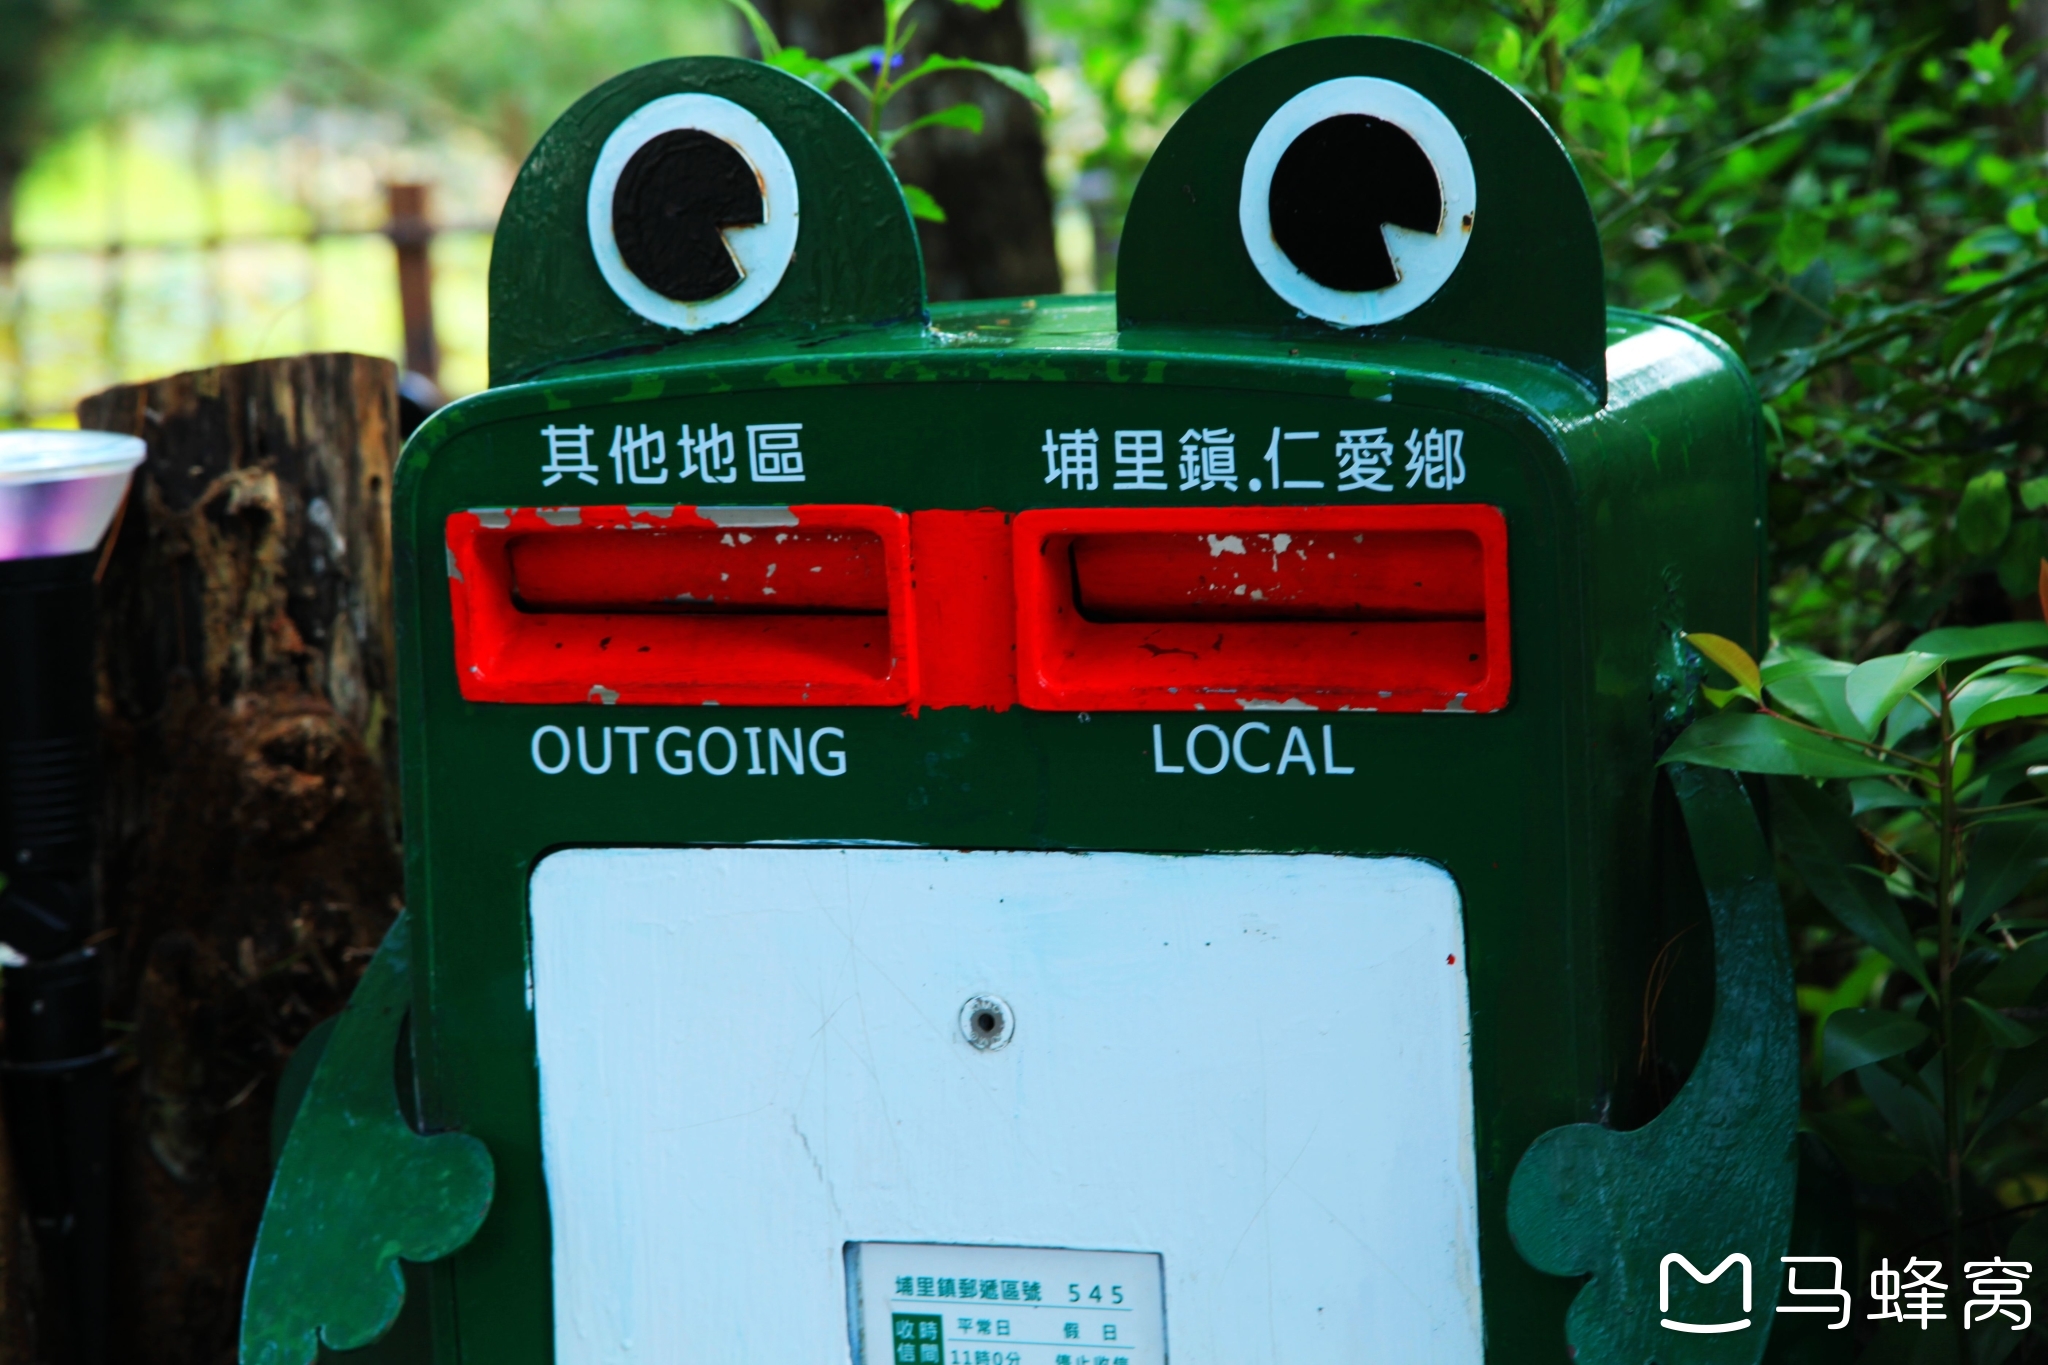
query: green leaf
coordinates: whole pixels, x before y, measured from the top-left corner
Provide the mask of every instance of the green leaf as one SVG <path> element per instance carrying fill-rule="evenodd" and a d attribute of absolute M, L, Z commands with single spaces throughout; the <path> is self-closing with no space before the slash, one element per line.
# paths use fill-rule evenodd
<path fill-rule="evenodd" d="M 1917 689 L 1912 695 L 1892 710 L 1883 728 L 1881 742 L 1887 748 L 1897 749 L 1902 742 L 1938 719 L 1939 697 L 1927 695 L 1933 689 Z"/>
<path fill-rule="evenodd" d="M 1976 988 L 1975 995 L 1994 1007 L 2016 1006 L 2025 1002 L 2048 972 L 2048 935 L 2040 935 L 2028 941 L 2015 951 L 2007 954 Z"/>
<path fill-rule="evenodd" d="M 1818 674 L 1845 677 L 1853 670 L 1853 666 L 1821 655 L 1803 652 L 1797 653 L 1775 651 L 1763 661 L 1760 671 L 1760 682 L 1767 690 L 1781 683 Z"/>
<path fill-rule="evenodd" d="M 1985 805 L 1999 804 L 2007 800 L 2013 789 L 2029 780 L 2026 775 L 2029 768 L 2048 762 L 2048 735 L 2038 735 L 1999 757 L 1996 762 L 1982 770 L 1983 792 L 1974 799 Z M 2028 791 L 2027 796 L 2039 795 L 2038 791 Z"/>
<path fill-rule="evenodd" d="M 884 153 L 890 152 L 902 138 L 919 129 L 929 127 L 951 127 L 978 134 L 984 130 L 984 116 L 980 106 L 970 102 L 961 102 L 922 116 L 884 134 L 881 143 Z"/>
<path fill-rule="evenodd" d="M 1984 1112 L 1970 1141 L 1972 1147 L 2005 1123 L 2048 1097 L 2048 1047 L 2037 1044 L 2030 1048 L 2009 1052 L 1998 1061 L 1996 1081 L 1987 1096 Z"/>
<path fill-rule="evenodd" d="M 1010 67 L 962 58 L 935 56 L 927 58 L 911 71 L 896 82 L 898 89 L 926 75 L 949 70 L 975 71 L 987 76 L 1024 97 L 1042 112 L 1050 110 L 1050 97 L 1043 88 L 1029 73 Z"/>
<path fill-rule="evenodd" d="M 1958 725 L 1958 732 L 1974 730 L 2012 720 L 2048 714 L 2048 697 L 2025 695 L 1990 702 L 1978 708 L 1967 725 Z"/>
<path fill-rule="evenodd" d="M 1687 632 L 1683 638 L 1703 656 L 1718 666 L 1734 680 L 1743 694 L 1762 703 L 1762 685 L 1759 667 L 1747 651 L 1738 644 L 1721 636 L 1702 632 Z"/>
<path fill-rule="evenodd" d="M 1808 731 L 1778 717 L 1745 712 L 1724 712 L 1696 721 L 1668 748 L 1659 763 L 1685 762 L 1738 771 L 1829 778 L 1899 775 L 1903 771 L 1869 756 L 1856 746 Z"/>
<path fill-rule="evenodd" d="M 1940 654 L 1956 661 L 2038 650 L 2048 648 L 2048 622 L 2016 621 L 1983 626 L 1945 627 L 1923 634 L 1912 642 L 1911 649 L 1916 652 Z"/>
<path fill-rule="evenodd" d="M 852 80 L 829 62 L 812 58 L 801 48 L 785 47 L 766 63 L 805 81 L 822 91 L 829 91 L 841 82 Z"/>
<path fill-rule="evenodd" d="M 772 28 L 751 0 L 730 0 L 731 4 L 739 11 L 752 33 L 764 61 L 772 64 L 783 49 Z"/>
<path fill-rule="evenodd" d="M 2022 505 L 2027 511 L 2037 511 L 2048 504 L 2048 477 L 2039 477 L 2023 481 L 2018 489 Z"/>
<path fill-rule="evenodd" d="M 913 217 L 922 220 L 942 223 L 947 221 L 944 211 L 927 191 L 914 185 L 904 183 L 901 187 Z"/>
<path fill-rule="evenodd" d="M 1821 1075 L 1822 1084 L 1828 1084 L 1847 1071 L 1905 1053 L 1916 1047 L 1929 1036 L 1928 1029 L 1917 1021 L 1895 1011 L 1876 1009 L 1849 1009 L 1836 1012 L 1828 1017 L 1825 1031 Z"/>
<path fill-rule="evenodd" d="M 1903 1182 L 1927 1167 L 1925 1160 L 1875 1132 L 1854 1116 L 1844 1112 L 1815 1110 L 1802 1115 L 1801 1126 L 1814 1132 L 1841 1161 L 1855 1179 L 1873 1185 L 1895 1185 Z"/>
<path fill-rule="evenodd" d="M 2043 526 L 2040 518 L 2028 517 L 2015 523 L 1998 558 L 1997 571 L 2000 583 L 2009 596 L 2023 598 L 2035 597 L 2038 586 L 2039 569 L 2043 556 Z M 2032 372 L 2046 368 L 2037 361 Z"/>
<path fill-rule="evenodd" d="M 991 12 L 999 8 L 1004 0 L 955 0 L 955 2 L 984 12 Z"/>
<path fill-rule="evenodd" d="M 1868 730 L 1873 730 L 1887 718 L 1899 701 L 1945 662 L 1941 655 L 1915 652 L 1876 657 L 1854 668 L 1845 684 L 1845 695 L 1851 709 Z"/>
<path fill-rule="evenodd" d="M 2048 674 L 2031 670 L 2024 672 L 2010 671 L 1976 679 L 1956 690 L 1951 699 L 1951 714 L 1958 731 L 1970 729 L 1972 720 L 1987 705 L 2010 698 L 2032 696 L 2048 688 Z"/>
<path fill-rule="evenodd" d="M 1851 815 L 1860 815 L 1868 811 L 1892 809 L 1923 809 L 1930 804 L 1925 797 L 1882 779 L 1859 779 L 1847 783 L 1852 801 Z"/>
<path fill-rule="evenodd" d="M 872 99 L 870 89 L 862 80 L 862 76 L 879 74 L 883 57 L 883 49 L 878 45 L 870 45 L 851 52 L 840 54 L 824 60 L 824 65 L 840 77 L 856 85 Z"/>
<path fill-rule="evenodd" d="M 1937 1166 L 1943 1164 L 1945 1152 L 1944 1125 L 1940 1106 L 1919 1088 L 1889 1071 L 1883 1064 L 1870 1064 L 1855 1071 L 1859 1082 L 1874 1106 L 1907 1148 L 1918 1153 Z"/>
<path fill-rule="evenodd" d="M 1967 934 L 2013 899 L 2039 873 L 2041 861 L 2048 858 L 2048 816 L 2032 816 L 1998 820 L 1980 827 L 1970 842 L 1964 889 L 1956 908 L 1959 933 Z"/>
<path fill-rule="evenodd" d="M 1932 984 L 1902 913 L 1869 861 L 1857 828 L 1828 792 L 1807 781 L 1781 779 L 1770 782 L 1773 840 L 1820 903 L 1848 930 L 1931 991 Z"/>
<path fill-rule="evenodd" d="M 2005 1259 L 2017 1261 L 2023 1260 L 2032 1265 L 2041 1265 L 2048 1260 L 2048 1220 L 2038 1212 L 2029 1217 L 2008 1241 L 2005 1253 Z M 2048 1313 L 2048 1294 L 2044 1294 L 2044 1288 L 2038 1281 L 2023 1297 L 2033 1305 L 2035 1324 L 2040 1324 Z"/>
<path fill-rule="evenodd" d="M 1956 532 L 1965 550 L 1974 555 L 1989 554 L 2003 544 L 2012 521 L 2012 508 L 2006 475 L 2003 471 L 1991 470 L 1977 476 L 1967 483 L 1955 517 Z"/>
<path fill-rule="evenodd" d="M 2008 1018 L 1974 998 L 1966 997 L 1964 1003 L 1975 1013 L 1995 1047 L 2012 1050 L 2028 1047 L 2041 1040 L 2038 1033 Z"/>
<path fill-rule="evenodd" d="M 1829 670 L 1812 670 L 1796 674 L 1767 687 L 1771 703 L 1779 710 L 1788 711 L 1821 728 L 1863 739 L 1871 738 L 1871 731 L 1862 724 L 1848 704 L 1845 690 L 1847 677 L 1854 670 L 1850 664 L 1830 662 L 1835 665 Z"/>
<path fill-rule="evenodd" d="M 2002 673 L 2017 672 L 2048 677 L 2048 661 L 2033 655 L 2015 654 L 2001 657 L 1978 667 L 1967 675 L 1963 681 L 1967 684 Z"/>

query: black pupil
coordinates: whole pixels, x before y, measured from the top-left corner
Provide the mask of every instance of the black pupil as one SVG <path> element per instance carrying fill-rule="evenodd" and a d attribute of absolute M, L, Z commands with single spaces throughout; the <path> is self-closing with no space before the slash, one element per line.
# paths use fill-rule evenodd
<path fill-rule="evenodd" d="M 742 277 L 722 232 L 726 228 L 758 225 L 764 221 L 761 187 L 751 166 L 731 144 L 703 130 L 685 129 L 662 133 L 644 144 L 630 159 L 617 184 L 612 203 L 613 233 L 625 265 L 647 286 L 666 298 L 689 303 L 709 299 L 730 290 Z"/>
<path fill-rule="evenodd" d="M 1345 114 L 1317 123 L 1298 136 L 1278 161 L 1269 191 L 1269 214 L 1274 242 L 1303 273 L 1328 288 L 1350 292 L 1387 289 L 1401 278 L 1385 244 L 1383 224 L 1434 234 L 1443 229 L 1442 189 L 1433 165 L 1408 132 L 1389 122 L 1364 114 Z"/>
<path fill-rule="evenodd" d="M 989 1012 L 984 1011 L 975 1015 L 975 1024 L 978 1031 L 985 1034 L 997 1032 L 998 1022 L 996 1016 Z"/>

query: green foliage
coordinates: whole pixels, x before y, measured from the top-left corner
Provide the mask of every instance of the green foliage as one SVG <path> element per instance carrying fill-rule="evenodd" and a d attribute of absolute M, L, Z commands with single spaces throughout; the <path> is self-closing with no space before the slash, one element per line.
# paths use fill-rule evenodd
<path fill-rule="evenodd" d="M 882 43 L 821 60 L 799 48 L 784 46 L 751 0 L 730 0 L 748 25 L 764 61 L 828 91 L 844 84 L 859 92 L 866 106 L 866 131 L 885 155 L 891 153 L 903 137 L 922 128 L 944 126 L 980 133 L 984 115 L 978 105 L 958 102 L 885 131 L 882 126 L 889 102 L 914 83 L 930 75 L 948 71 L 976 71 L 1026 98 L 1041 111 L 1049 107 L 1049 97 L 1032 75 L 1011 67 L 933 53 L 905 72 L 905 56 L 916 27 L 906 20 L 915 0 L 883 0 L 884 34 Z M 904 194 L 914 216 L 927 221 L 946 222 L 944 211 L 927 190 L 905 184 Z M 992 11 L 1004 0 L 953 0 L 979 10 Z"/>
<path fill-rule="evenodd" d="M 456 129 L 484 134 L 510 159 L 522 159 L 536 137 L 562 110 L 596 84 L 655 56 L 728 49 L 736 35 L 717 0 L 582 0 L 575 3 L 491 3 L 486 0 L 356 0 L 313 6 L 270 0 L 77 0 L 67 4 L 28 4 L 59 16 L 60 39 L 38 75 L 44 134 L 113 114 L 173 106 L 227 111 L 281 93 L 307 105 L 349 107 L 402 115 L 417 135 L 445 135 Z"/>
<path fill-rule="evenodd" d="M 2048 634 L 2039 622 L 1931 631 L 1906 652 L 1878 656 L 1851 668 L 1803 651 L 1777 650 L 1760 665 L 1729 640 L 1689 636 L 1702 654 L 1736 681 L 1722 710 L 1697 720 L 1661 760 L 1770 775 L 1775 843 L 1793 880 L 1833 923 L 1808 929 L 1809 940 L 1856 950 L 1852 988 L 1832 994 L 1806 987 L 1801 998 L 1816 1019 L 1811 1126 L 1857 1178 L 1925 1196 L 1918 1237 L 1947 1234 L 1952 1258 L 2004 1250 L 2014 1227 L 1997 1208 L 2038 1199 L 2048 1173 L 2039 1102 L 2048 1091 L 2048 940 L 2033 891 L 2048 867 L 2048 736 L 2031 734 L 2029 718 L 2048 712 L 2048 659 L 2009 649 L 2041 646 Z"/>
<path fill-rule="evenodd" d="M 2048 239 L 2037 66 L 2014 42 L 2002 3 L 1966 9 L 1919 0 L 1797 5 L 1740 0 L 1527 0 L 1433 5 L 1414 0 L 1228 0 L 1188 7 L 1115 0 L 1038 0 L 1061 98 L 1054 141 L 1076 158 L 1071 193 L 1094 202 L 1100 236 L 1113 239 L 1130 186 L 1167 125 L 1221 74 L 1281 44 L 1332 32 L 1398 32 L 1475 56 L 1523 92 L 1548 117 L 1577 159 L 1604 236 L 1612 302 L 1679 315 L 1727 339 L 1755 369 L 1769 405 L 1776 612 L 1786 636 L 1852 658 L 1885 649 L 1942 620 L 2001 620 L 2034 591 L 2048 489 L 2040 375 L 2048 366 Z"/>

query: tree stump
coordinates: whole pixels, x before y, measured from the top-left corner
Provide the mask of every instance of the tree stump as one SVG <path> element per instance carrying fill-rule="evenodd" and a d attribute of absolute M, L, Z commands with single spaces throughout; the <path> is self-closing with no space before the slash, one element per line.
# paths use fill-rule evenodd
<path fill-rule="evenodd" d="M 104 569 L 99 627 L 105 785 L 99 872 L 111 1022 L 117 1045 L 110 1358 L 153 1365 L 212 1365 L 234 1359 L 243 1279 L 270 1179 L 270 1109 L 280 1070 L 310 1026 L 339 1010 L 398 907 L 403 882 L 397 845 L 389 497 L 398 440 L 395 367 L 370 357 L 326 353 L 228 366 L 105 391 L 79 404 L 81 426 L 139 434 L 149 444 Z"/>

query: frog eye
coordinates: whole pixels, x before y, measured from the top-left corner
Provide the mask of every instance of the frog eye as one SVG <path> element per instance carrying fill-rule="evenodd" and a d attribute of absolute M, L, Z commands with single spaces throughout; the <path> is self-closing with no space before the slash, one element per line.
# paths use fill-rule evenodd
<path fill-rule="evenodd" d="M 588 219 L 591 247 L 607 284 L 629 308 L 651 321 L 686 332 L 740 320 L 766 300 L 780 283 L 794 253 L 799 224 L 796 177 L 785 149 L 754 113 L 721 97 L 691 92 L 652 100 L 623 121 L 603 143 L 589 186 Z"/>
<path fill-rule="evenodd" d="M 1238 212 L 1245 246 L 1266 285 L 1305 315 L 1341 326 L 1367 326 L 1395 319 L 1422 305 L 1446 283 L 1464 255 L 1475 221 L 1476 189 L 1471 161 L 1460 133 L 1437 106 L 1408 86 L 1379 78 L 1349 77 L 1324 82 L 1297 93 L 1266 121 L 1246 158 Z"/>

